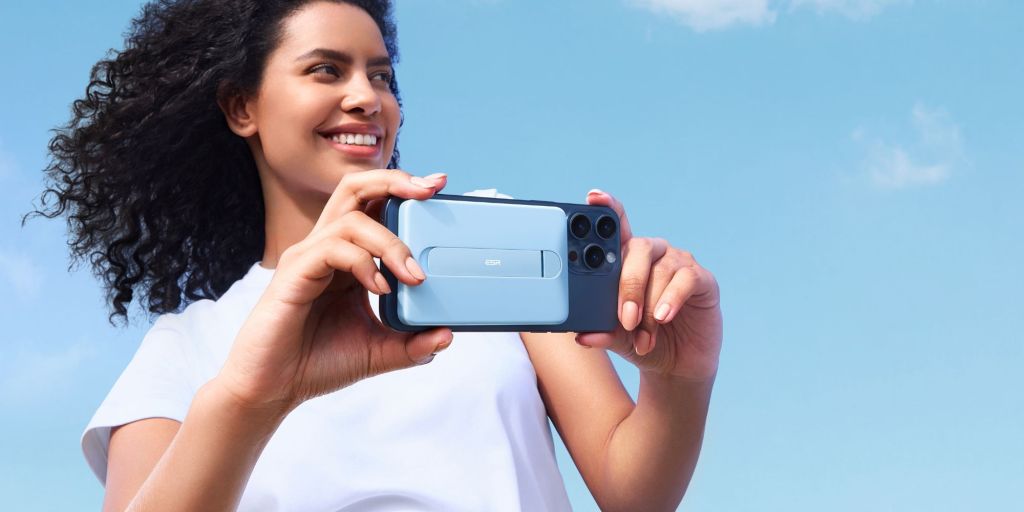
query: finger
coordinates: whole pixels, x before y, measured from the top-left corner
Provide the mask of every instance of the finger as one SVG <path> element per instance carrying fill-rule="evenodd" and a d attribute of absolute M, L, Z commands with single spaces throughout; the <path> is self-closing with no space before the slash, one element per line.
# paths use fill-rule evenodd
<path fill-rule="evenodd" d="M 374 199 L 369 201 L 362 211 L 369 217 L 378 222 L 383 224 L 383 220 L 381 218 L 383 206 L 385 202 L 385 199 Z"/>
<path fill-rule="evenodd" d="M 635 353 L 640 356 L 644 356 L 652 351 L 656 345 L 659 323 L 656 317 L 659 313 L 660 299 L 671 285 L 681 265 L 678 258 L 673 256 L 674 252 L 670 249 L 664 256 L 657 261 L 652 269 L 644 299 L 643 314 L 639 325 L 633 332 L 634 336 L 633 343 Z"/>
<path fill-rule="evenodd" d="M 363 210 L 369 217 L 383 223 L 383 219 L 381 217 L 382 209 L 386 199 L 372 199 L 368 201 Z M 436 188 L 435 192 L 439 191 L 445 187 L 447 183 L 447 173 L 435 173 L 425 177 L 425 179 L 438 181 L 442 181 Z"/>
<path fill-rule="evenodd" d="M 635 362 L 638 355 L 635 346 L 635 339 L 640 331 L 628 332 L 623 329 L 620 324 L 614 332 L 594 332 L 578 333 L 576 336 L 576 342 L 582 346 L 589 348 L 602 348 L 616 353 L 626 360 Z"/>
<path fill-rule="evenodd" d="M 379 258 L 395 275 L 401 281 L 409 285 L 419 285 L 426 277 L 407 245 L 392 232 L 360 211 L 354 211 L 346 214 L 341 218 L 331 223 L 324 232 L 352 243 L 368 251 L 371 255 Z"/>
<path fill-rule="evenodd" d="M 371 376 L 430 363 L 435 355 L 445 350 L 451 345 L 453 338 L 453 333 L 449 327 L 438 327 L 412 333 L 395 331 L 378 322 L 378 343 L 369 344 L 371 351 L 369 355 L 368 369 L 366 373 Z M 372 316 L 372 311 L 364 296 L 364 309 Z"/>
<path fill-rule="evenodd" d="M 350 173 L 344 175 L 329 199 L 312 231 L 320 230 L 328 223 L 350 211 L 361 210 L 372 200 L 386 198 L 390 195 L 403 198 L 424 200 L 432 196 L 446 184 L 446 175 L 439 173 L 432 175 L 430 179 L 413 176 L 401 170 L 377 169 Z"/>
<path fill-rule="evenodd" d="M 396 335 L 405 336 L 404 353 L 396 356 L 398 367 L 407 367 L 427 364 L 431 362 L 437 354 L 449 347 L 453 339 L 453 333 L 450 328 L 440 327 L 412 334 L 400 333 L 394 331 Z"/>
<path fill-rule="evenodd" d="M 632 231 L 623 206 L 619 201 L 609 194 L 598 189 L 592 189 L 588 194 L 587 198 L 588 204 L 606 206 L 610 207 L 618 215 L 620 223 L 620 243 L 624 244 L 633 237 Z"/>
<path fill-rule="evenodd" d="M 664 239 L 656 238 L 633 238 L 624 246 L 622 267 L 619 284 L 619 321 L 627 331 L 633 331 L 641 321 L 646 301 L 646 293 L 652 265 L 664 255 L 668 245 Z"/>
<path fill-rule="evenodd" d="M 279 262 L 279 272 L 294 273 L 299 281 L 314 282 L 314 286 L 296 285 L 281 288 L 276 295 L 280 301 L 298 304 L 312 303 L 327 287 L 340 288 L 345 287 L 344 279 L 355 279 L 367 289 L 379 294 L 391 292 L 385 279 L 379 272 L 369 253 L 363 249 L 349 242 L 338 239 L 325 239 L 314 245 L 295 245 L 284 251 Z"/>
<path fill-rule="evenodd" d="M 364 249 L 347 241 L 335 239 L 325 241 L 313 249 L 311 257 L 320 260 L 328 265 L 332 270 L 345 272 L 350 274 L 367 289 L 378 295 L 390 293 L 390 288 L 374 263 L 371 254 Z"/>
<path fill-rule="evenodd" d="M 657 322 L 663 324 L 671 322 L 687 301 L 700 287 L 701 278 L 697 270 L 692 267 L 681 267 L 676 272 L 668 286 L 658 299 L 654 317 Z"/>
<path fill-rule="evenodd" d="M 627 360 L 633 360 L 634 355 L 633 344 L 632 340 L 633 334 L 625 331 L 621 325 L 617 325 L 613 332 L 584 332 L 576 334 L 576 340 L 577 344 L 589 348 L 600 348 L 608 350 L 617 354 Z"/>

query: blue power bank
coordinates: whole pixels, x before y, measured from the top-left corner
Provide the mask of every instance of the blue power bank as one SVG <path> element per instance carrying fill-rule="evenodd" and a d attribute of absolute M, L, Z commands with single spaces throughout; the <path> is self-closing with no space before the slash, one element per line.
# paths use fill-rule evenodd
<path fill-rule="evenodd" d="M 617 294 L 621 265 L 618 218 L 613 210 L 604 206 L 497 198 L 438 194 L 424 201 L 390 197 L 382 207 L 380 221 L 407 245 L 428 278 L 414 287 L 400 283 L 385 265 L 380 267 L 393 292 L 379 296 L 379 314 L 384 323 L 395 330 L 413 332 L 440 326 L 462 331 L 591 332 L 613 330 L 617 322 Z"/>

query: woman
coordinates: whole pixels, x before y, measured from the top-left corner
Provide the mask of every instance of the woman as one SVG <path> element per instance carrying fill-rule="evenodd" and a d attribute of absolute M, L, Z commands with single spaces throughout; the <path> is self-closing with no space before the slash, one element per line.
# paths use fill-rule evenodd
<path fill-rule="evenodd" d="M 387 195 L 426 200 L 445 187 L 446 175 L 414 176 L 398 169 L 397 135 L 403 118 L 393 66 L 397 58 L 395 29 L 388 0 L 333 1 L 163 0 L 148 4 L 134 23 L 124 50 L 96 65 L 86 96 L 75 102 L 72 122 L 51 140 L 50 190 L 59 200 L 47 217 L 70 212 L 75 257 L 89 256 L 109 288 L 114 314 L 124 316 L 137 288 L 148 298 L 148 310 L 160 315 L 82 436 L 85 455 L 106 488 L 104 510 L 340 510 L 538 510 L 570 508 L 554 459 L 547 418 L 551 417 L 595 499 L 605 510 L 670 510 L 680 502 L 697 460 L 722 337 L 717 283 L 691 256 L 659 239 L 633 237 L 622 205 L 605 192 L 591 191 L 586 201 L 615 208 L 621 219 L 623 266 L 616 333 L 462 333 L 452 349 L 453 331 L 442 327 L 411 335 L 384 328 L 368 294 L 390 293 L 373 260 L 389 267 L 404 284 L 416 286 L 426 278 L 405 245 L 373 218 Z M 603 349 L 614 350 L 642 370 L 639 400 L 634 406 Z"/>

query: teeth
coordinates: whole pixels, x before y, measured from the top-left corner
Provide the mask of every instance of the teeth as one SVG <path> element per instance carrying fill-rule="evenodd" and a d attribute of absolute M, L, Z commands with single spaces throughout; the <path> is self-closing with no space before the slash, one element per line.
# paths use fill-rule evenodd
<path fill-rule="evenodd" d="M 377 136 L 368 134 L 336 134 L 329 137 L 335 142 L 343 144 L 355 145 L 372 146 L 376 145 L 377 141 Z"/>

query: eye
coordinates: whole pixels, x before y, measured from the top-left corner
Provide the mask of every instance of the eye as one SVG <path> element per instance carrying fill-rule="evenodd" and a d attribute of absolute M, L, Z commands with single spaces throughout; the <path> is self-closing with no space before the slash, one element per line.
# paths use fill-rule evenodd
<path fill-rule="evenodd" d="M 341 75 L 335 66 L 329 63 L 321 63 L 309 69 L 308 73 L 314 74 L 327 75 L 331 75 L 337 77 Z"/>
<path fill-rule="evenodd" d="M 393 79 L 393 75 L 387 71 L 381 71 L 371 75 L 371 78 L 379 77 L 382 82 L 385 83 L 390 84 Z"/>

